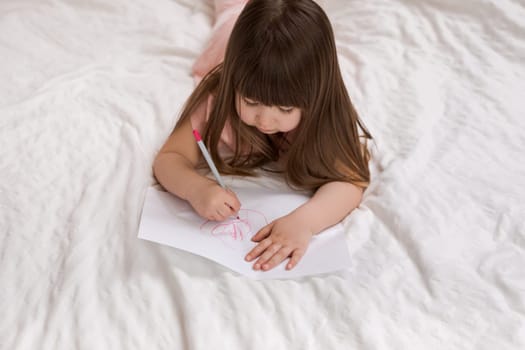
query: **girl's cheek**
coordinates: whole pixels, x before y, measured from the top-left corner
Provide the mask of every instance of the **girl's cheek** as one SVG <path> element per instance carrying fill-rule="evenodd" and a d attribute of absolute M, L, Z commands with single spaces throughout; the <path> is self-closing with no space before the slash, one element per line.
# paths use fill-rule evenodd
<path fill-rule="evenodd" d="M 254 119 L 252 115 L 251 115 L 247 109 L 243 109 L 245 110 L 241 110 L 241 114 L 239 114 L 240 117 L 243 122 L 249 125 L 253 125 L 253 119 Z"/>
<path fill-rule="evenodd" d="M 241 121 L 246 124 L 251 125 L 252 125 L 249 119 L 250 118 L 247 118 L 246 114 L 239 114 Z"/>
<path fill-rule="evenodd" d="M 298 125 L 299 124 L 297 119 L 294 117 L 290 118 L 290 116 L 287 116 L 287 119 L 282 118 L 287 121 L 281 124 L 281 131 L 286 132 L 288 132 L 294 130 Z"/>

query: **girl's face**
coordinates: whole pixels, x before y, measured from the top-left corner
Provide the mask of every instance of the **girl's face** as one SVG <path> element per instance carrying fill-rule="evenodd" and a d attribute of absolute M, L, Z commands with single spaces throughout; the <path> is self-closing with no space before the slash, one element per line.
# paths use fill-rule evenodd
<path fill-rule="evenodd" d="M 284 106 L 268 106 L 256 101 L 237 94 L 236 97 L 236 106 L 237 112 L 243 122 L 251 126 L 255 127 L 261 132 L 265 134 L 274 134 L 280 132 L 287 132 L 296 128 L 300 122 L 301 116 L 301 111 L 298 107 Z"/>

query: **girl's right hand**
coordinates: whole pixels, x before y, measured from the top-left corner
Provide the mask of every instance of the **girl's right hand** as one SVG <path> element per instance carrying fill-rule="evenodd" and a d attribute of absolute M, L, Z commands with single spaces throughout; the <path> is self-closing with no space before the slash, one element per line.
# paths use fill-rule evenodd
<path fill-rule="evenodd" d="M 239 210 L 241 205 L 235 193 L 228 189 L 224 189 L 215 182 L 210 180 L 194 192 L 194 195 L 188 201 L 197 213 L 202 217 L 209 220 L 219 221 L 223 221 L 231 216 L 235 216 Z"/>

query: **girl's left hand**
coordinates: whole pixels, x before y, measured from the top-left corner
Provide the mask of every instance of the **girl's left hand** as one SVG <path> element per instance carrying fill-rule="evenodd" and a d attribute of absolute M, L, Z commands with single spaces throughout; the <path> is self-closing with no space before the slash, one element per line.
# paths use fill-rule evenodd
<path fill-rule="evenodd" d="M 290 260 L 286 267 L 287 271 L 291 269 L 297 264 L 304 254 L 313 235 L 311 231 L 305 224 L 304 218 L 293 216 L 293 213 L 275 220 L 261 229 L 252 237 L 252 241 L 259 242 L 245 257 L 246 261 L 251 261 L 258 257 L 260 258 L 254 263 L 253 268 L 256 270 L 268 270 L 280 264 L 282 261 L 291 256 Z"/>

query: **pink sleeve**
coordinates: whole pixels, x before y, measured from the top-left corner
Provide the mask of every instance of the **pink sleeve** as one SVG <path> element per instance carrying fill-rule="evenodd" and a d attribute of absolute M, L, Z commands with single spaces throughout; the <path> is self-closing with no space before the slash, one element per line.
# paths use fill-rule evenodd
<path fill-rule="evenodd" d="M 212 34 L 203 52 L 197 59 L 192 68 L 192 73 L 197 84 L 210 70 L 223 61 L 227 43 L 234 25 L 247 0 L 215 0 L 215 17 L 216 21 L 212 30 Z"/>
<path fill-rule="evenodd" d="M 231 9 L 239 6 L 244 7 L 244 6 L 248 0 L 216 0 L 214 1 L 215 13 L 215 18 L 217 18 L 223 13 Z"/>

